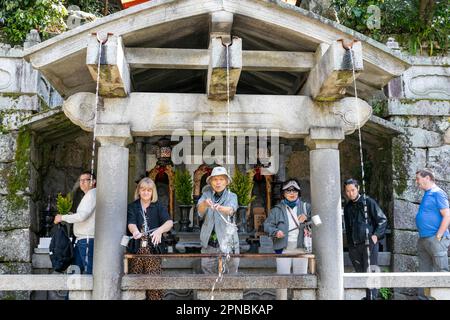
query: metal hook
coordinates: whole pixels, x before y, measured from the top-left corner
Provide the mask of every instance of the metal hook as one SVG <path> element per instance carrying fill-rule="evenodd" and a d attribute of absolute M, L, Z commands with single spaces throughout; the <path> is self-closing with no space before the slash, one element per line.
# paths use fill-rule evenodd
<path fill-rule="evenodd" d="M 345 50 L 350 50 L 352 47 L 354 43 L 358 42 L 358 40 L 352 39 L 354 40 L 350 40 L 352 41 L 348 43 L 345 43 L 345 39 L 338 39 L 337 41 L 341 42 L 342 46 Z"/>
<path fill-rule="evenodd" d="M 232 45 L 232 37 L 228 36 L 220 36 L 221 41 L 222 45 L 226 47 Z"/>
<path fill-rule="evenodd" d="M 107 42 L 110 35 L 113 35 L 113 33 L 107 32 L 109 33 L 95 32 L 91 34 L 94 35 L 95 35 L 97 39 L 97 41 L 103 45 Z"/>
<path fill-rule="evenodd" d="M 220 38 L 223 46 L 231 46 L 233 44 L 233 40 L 235 39 L 239 39 L 239 37 L 235 36 L 230 36 L 226 35 L 225 36 L 221 36 L 217 37 Z"/>

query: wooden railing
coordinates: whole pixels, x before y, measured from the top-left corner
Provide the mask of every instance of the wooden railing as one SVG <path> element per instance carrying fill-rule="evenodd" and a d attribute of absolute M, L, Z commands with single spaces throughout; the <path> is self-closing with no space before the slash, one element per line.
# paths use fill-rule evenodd
<path fill-rule="evenodd" d="M 183 258 L 183 259 L 190 258 L 207 258 L 218 257 L 218 272 L 221 272 L 223 269 L 223 262 L 225 258 L 225 254 L 213 254 L 193 253 L 191 254 L 158 254 L 146 255 L 124 254 L 124 273 L 128 275 L 129 267 L 129 260 L 139 257 L 139 258 L 152 257 L 158 257 L 166 259 Z M 229 256 L 233 258 L 244 258 L 257 259 L 280 258 L 304 258 L 308 259 L 308 273 L 315 274 L 316 270 L 315 255 L 313 254 L 272 254 L 250 253 L 245 254 L 230 254 Z"/>

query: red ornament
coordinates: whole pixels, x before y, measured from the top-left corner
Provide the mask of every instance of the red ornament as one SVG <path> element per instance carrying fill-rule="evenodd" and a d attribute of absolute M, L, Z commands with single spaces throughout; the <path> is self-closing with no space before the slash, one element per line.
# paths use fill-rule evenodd
<path fill-rule="evenodd" d="M 151 0 L 121 0 L 121 2 L 123 9 L 129 8 L 129 7 L 137 5 Z"/>
<path fill-rule="evenodd" d="M 166 168 L 162 166 L 161 166 L 157 168 L 157 178 L 159 179 L 163 179 L 165 171 L 166 171 Z"/>
<path fill-rule="evenodd" d="M 261 181 L 262 180 L 261 169 L 262 168 L 258 167 L 256 168 L 255 169 L 255 174 L 254 176 L 257 181 Z"/>

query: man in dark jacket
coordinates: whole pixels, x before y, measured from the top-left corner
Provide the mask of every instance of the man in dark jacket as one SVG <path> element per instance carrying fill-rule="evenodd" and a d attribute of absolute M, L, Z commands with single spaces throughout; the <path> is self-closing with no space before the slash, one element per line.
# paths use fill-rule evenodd
<path fill-rule="evenodd" d="M 356 272 L 369 272 L 366 237 L 369 241 L 370 259 L 370 267 L 376 266 L 378 258 L 378 241 L 384 238 L 387 224 L 387 220 L 385 215 L 379 206 L 376 201 L 365 195 L 365 199 L 367 206 L 367 224 L 364 209 L 364 197 L 359 194 L 359 183 L 354 179 L 349 179 L 344 182 L 344 188 L 345 194 L 349 201 L 346 204 L 344 208 L 344 219 L 350 259 Z M 378 293 L 377 289 L 367 290 L 367 295 L 366 299 L 376 298 Z"/>

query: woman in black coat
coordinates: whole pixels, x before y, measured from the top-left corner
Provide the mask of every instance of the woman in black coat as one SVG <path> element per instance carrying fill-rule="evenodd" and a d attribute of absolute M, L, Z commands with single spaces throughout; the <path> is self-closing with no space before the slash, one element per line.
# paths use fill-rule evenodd
<path fill-rule="evenodd" d="M 158 197 L 155 182 L 151 179 L 147 177 L 140 180 L 136 188 L 135 195 L 136 200 L 128 205 L 127 218 L 128 231 L 132 234 L 134 241 L 138 246 L 136 254 L 151 254 L 149 240 L 153 245 L 157 245 L 161 243 L 162 234 L 171 230 L 173 226 L 173 221 L 171 220 L 166 208 L 158 202 Z M 135 258 L 130 260 L 130 273 L 139 274 L 161 274 L 161 258 L 157 257 L 147 257 L 145 258 Z M 163 294 L 163 290 L 147 290 L 147 299 L 152 300 L 162 299 Z"/>

